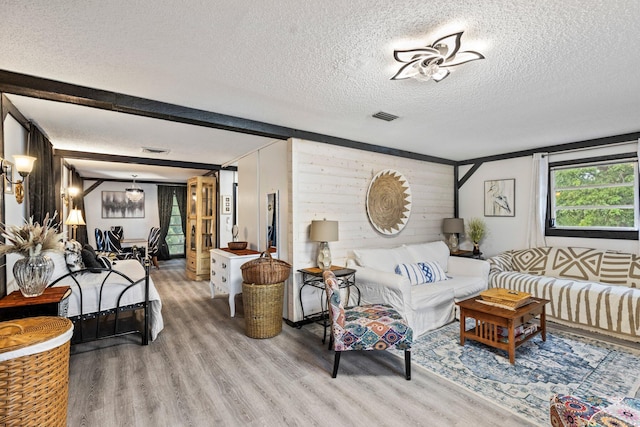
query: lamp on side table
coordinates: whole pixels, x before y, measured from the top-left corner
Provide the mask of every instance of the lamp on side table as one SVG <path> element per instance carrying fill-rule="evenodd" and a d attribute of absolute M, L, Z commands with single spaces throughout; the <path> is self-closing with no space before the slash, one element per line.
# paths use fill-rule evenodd
<path fill-rule="evenodd" d="M 448 239 L 448 244 L 451 252 L 456 252 L 458 249 L 458 242 L 459 244 L 458 234 L 463 233 L 464 231 L 464 220 L 461 218 L 445 218 L 443 221 L 443 232 L 450 235 Z"/>
<path fill-rule="evenodd" d="M 317 220 L 313 220 L 310 229 L 310 240 L 319 242 L 319 247 L 317 260 L 318 266 L 321 270 L 328 270 L 331 266 L 331 255 L 328 242 L 333 241 L 338 241 L 338 221 Z"/>

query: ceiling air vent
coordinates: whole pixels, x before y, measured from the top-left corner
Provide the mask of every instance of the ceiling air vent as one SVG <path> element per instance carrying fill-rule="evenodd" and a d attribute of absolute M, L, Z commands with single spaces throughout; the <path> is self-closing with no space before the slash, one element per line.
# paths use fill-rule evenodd
<path fill-rule="evenodd" d="M 143 153 L 156 154 L 168 154 L 170 151 L 171 150 L 158 148 L 146 147 L 142 147 L 142 151 Z"/>
<path fill-rule="evenodd" d="M 389 113 L 388 113 L 380 111 L 380 112 L 373 114 L 372 117 L 386 121 L 390 122 L 400 117 Z"/>

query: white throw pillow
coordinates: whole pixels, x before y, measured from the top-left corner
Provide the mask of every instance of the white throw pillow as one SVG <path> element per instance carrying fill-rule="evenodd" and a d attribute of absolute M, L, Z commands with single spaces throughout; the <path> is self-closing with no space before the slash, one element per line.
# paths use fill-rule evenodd
<path fill-rule="evenodd" d="M 434 242 L 406 245 L 406 247 L 411 256 L 410 260 L 415 263 L 425 260 L 432 260 L 437 261 L 441 268 L 446 272 L 448 271 L 448 261 L 450 254 L 448 246 L 442 241 L 434 241 Z"/>
<path fill-rule="evenodd" d="M 408 278 L 412 285 L 416 285 L 426 283 L 432 283 L 440 281 L 447 280 L 448 278 L 436 260 L 432 262 L 428 261 L 410 264 L 400 264 L 396 266 L 395 273 Z"/>
<path fill-rule="evenodd" d="M 392 273 L 394 272 L 397 265 L 401 263 L 408 262 L 410 259 L 410 255 L 405 247 L 396 247 L 398 248 L 384 249 L 361 249 L 353 250 L 357 264 L 361 266 Z"/>

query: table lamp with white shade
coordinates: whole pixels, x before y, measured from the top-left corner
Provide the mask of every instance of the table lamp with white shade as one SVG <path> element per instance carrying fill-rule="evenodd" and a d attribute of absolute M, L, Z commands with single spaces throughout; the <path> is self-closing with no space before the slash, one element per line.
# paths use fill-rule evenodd
<path fill-rule="evenodd" d="M 77 228 L 78 225 L 86 225 L 86 224 L 82 216 L 82 213 L 80 209 L 71 209 L 71 210 L 65 222 L 66 225 L 71 225 L 72 229 L 71 239 L 76 240 Z"/>
<path fill-rule="evenodd" d="M 338 221 L 317 220 L 313 220 L 310 229 L 310 240 L 319 242 L 319 247 L 317 261 L 319 269 L 328 270 L 331 266 L 331 255 L 328 242 L 334 241 L 338 241 Z"/>

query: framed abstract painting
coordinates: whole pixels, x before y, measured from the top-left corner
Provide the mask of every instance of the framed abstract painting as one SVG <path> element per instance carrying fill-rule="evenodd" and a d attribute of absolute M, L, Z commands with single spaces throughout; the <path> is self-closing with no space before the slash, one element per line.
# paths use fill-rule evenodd
<path fill-rule="evenodd" d="M 127 198 L 125 191 L 102 191 L 102 218 L 145 218 L 145 202 L 144 195 L 140 200 L 133 202 Z"/>
<path fill-rule="evenodd" d="M 504 179 L 502 180 L 490 180 L 484 182 L 484 216 L 493 217 L 515 217 L 515 179 Z"/>

